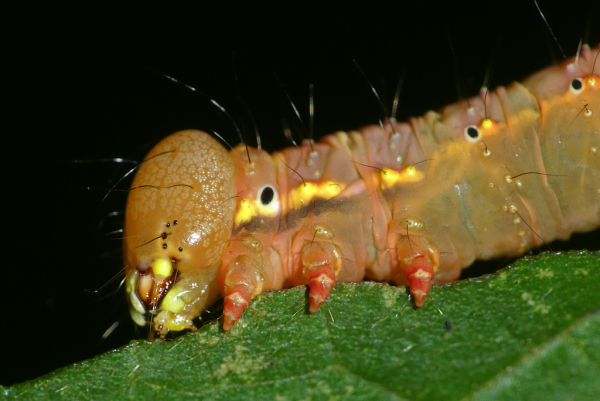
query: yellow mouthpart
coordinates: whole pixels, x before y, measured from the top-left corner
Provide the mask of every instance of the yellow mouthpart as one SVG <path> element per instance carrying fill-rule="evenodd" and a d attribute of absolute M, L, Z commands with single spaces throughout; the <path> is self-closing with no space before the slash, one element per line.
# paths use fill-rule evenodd
<path fill-rule="evenodd" d="M 181 290 L 175 286 L 168 291 L 162 301 L 160 306 L 162 310 L 166 310 L 176 314 L 182 311 L 185 307 L 185 302 L 179 297 L 183 294 Z"/>
<path fill-rule="evenodd" d="M 155 275 L 159 275 L 166 278 L 171 276 L 173 272 L 172 264 L 170 260 L 165 258 L 159 258 L 152 262 L 151 267 Z"/>

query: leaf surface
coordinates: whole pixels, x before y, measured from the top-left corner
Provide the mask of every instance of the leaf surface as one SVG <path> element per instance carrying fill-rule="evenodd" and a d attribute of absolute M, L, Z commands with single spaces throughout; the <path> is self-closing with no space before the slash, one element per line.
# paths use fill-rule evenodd
<path fill-rule="evenodd" d="M 306 290 L 302 287 L 264 294 L 253 300 L 241 321 L 228 333 L 223 333 L 217 321 L 197 331 L 172 340 L 136 341 L 125 347 L 54 372 L 38 379 L 1 390 L 9 399 L 77 399 L 81 400 L 128 399 L 196 400 L 201 399 L 234 400 L 265 399 L 293 400 L 316 399 L 437 400 L 594 399 L 600 391 L 600 253 L 573 252 L 522 259 L 510 267 L 490 276 L 434 287 L 424 307 L 414 310 L 405 288 L 370 282 L 336 285 L 325 305 L 314 315 L 306 314 Z"/>

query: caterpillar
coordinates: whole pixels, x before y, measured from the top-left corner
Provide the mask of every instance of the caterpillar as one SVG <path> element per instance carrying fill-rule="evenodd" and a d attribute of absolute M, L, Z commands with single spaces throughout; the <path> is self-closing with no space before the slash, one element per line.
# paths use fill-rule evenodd
<path fill-rule="evenodd" d="M 308 285 L 309 312 L 314 312 L 325 302 L 334 283 L 370 279 L 408 285 L 416 307 L 422 306 L 432 284 L 450 282 L 477 259 L 519 255 L 550 240 L 568 238 L 572 233 L 588 231 L 600 226 L 600 83 L 595 64 L 600 48 L 583 46 L 577 56 L 533 75 L 519 83 L 498 89 L 401 123 L 392 120 L 347 132 L 335 132 L 316 143 L 306 140 L 299 146 L 272 153 L 239 144 L 229 152 L 207 132 L 189 130 L 176 132 L 155 146 L 139 167 L 128 195 L 124 232 L 124 256 L 127 296 L 133 321 L 164 336 L 169 332 L 195 328 L 193 321 L 218 297 L 224 297 L 223 330 L 231 330 L 252 298 L 266 291 L 300 285 Z"/>

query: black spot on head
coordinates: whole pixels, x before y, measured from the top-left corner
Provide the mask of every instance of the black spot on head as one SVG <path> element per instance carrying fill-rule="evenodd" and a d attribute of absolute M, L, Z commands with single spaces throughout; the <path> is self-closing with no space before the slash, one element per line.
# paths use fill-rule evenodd
<path fill-rule="evenodd" d="M 475 139 L 479 137 L 479 131 L 476 127 L 472 126 L 471 126 L 469 127 L 468 127 L 466 132 L 469 137 Z"/>
<path fill-rule="evenodd" d="M 575 90 L 580 90 L 583 86 L 581 79 L 577 78 L 578 79 L 574 79 L 571 83 L 571 87 Z"/>
<path fill-rule="evenodd" d="M 273 200 L 274 196 L 274 191 L 272 187 L 268 186 L 264 188 L 263 189 L 260 195 L 261 203 L 264 205 L 268 205 Z"/>
<path fill-rule="evenodd" d="M 167 228 L 170 228 L 171 224 L 170 226 L 170 222 L 167 222 L 166 225 Z"/>
<path fill-rule="evenodd" d="M 167 245 L 165 242 L 162 246 L 163 249 L 167 249 Z"/>
<path fill-rule="evenodd" d="M 178 249 L 181 253 L 183 251 L 183 247 L 179 247 Z"/>
<path fill-rule="evenodd" d="M 165 232 L 164 231 L 161 235 L 162 240 L 163 239 L 167 239 L 168 234 Z"/>
<path fill-rule="evenodd" d="M 178 220 L 174 220 L 173 223 L 175 225 L 179 224 L 178 223 Z"/>

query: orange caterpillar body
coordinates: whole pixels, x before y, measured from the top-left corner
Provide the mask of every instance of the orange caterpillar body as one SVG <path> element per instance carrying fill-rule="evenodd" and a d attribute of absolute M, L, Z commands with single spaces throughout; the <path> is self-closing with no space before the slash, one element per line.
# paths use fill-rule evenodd
<path fill-rule="evenodd" d="M 228 331 L 242 315 L 250 300 L 264 291 L 308 284 L 311 313 L 324 303 L 335 282 L 359 281 L 366 277 L 409 286 L 417 307 L 423 305 L 431 284 L 453 281 L 475 260 L 517 255 L 548 240 L 568 238 L 572 233 L 592 230 L 600 225 L 600 79 L 592 66 L 600 49 L 584 46 L 577 57 L 539 72 L 522 82 L 455 104 L 404 123 L 389 121 L 383 126 L 368 126 L 352 132 L 336 132 L 311 145 L 307 140 L 298 148 L 288 148 L 272 154 L 240 145 L 228 152 L 206 132 L 182 131 L 169 136 L 153 148 L 136 174 L 127 202 L 124 248 L 127 292 L 132 317 L 138 325 L 152 324 L 152 328 L 164 336 L 167 332 L 194 328 L 193 322 L 219 295 L 224 297 L 223 329 Z"/>

